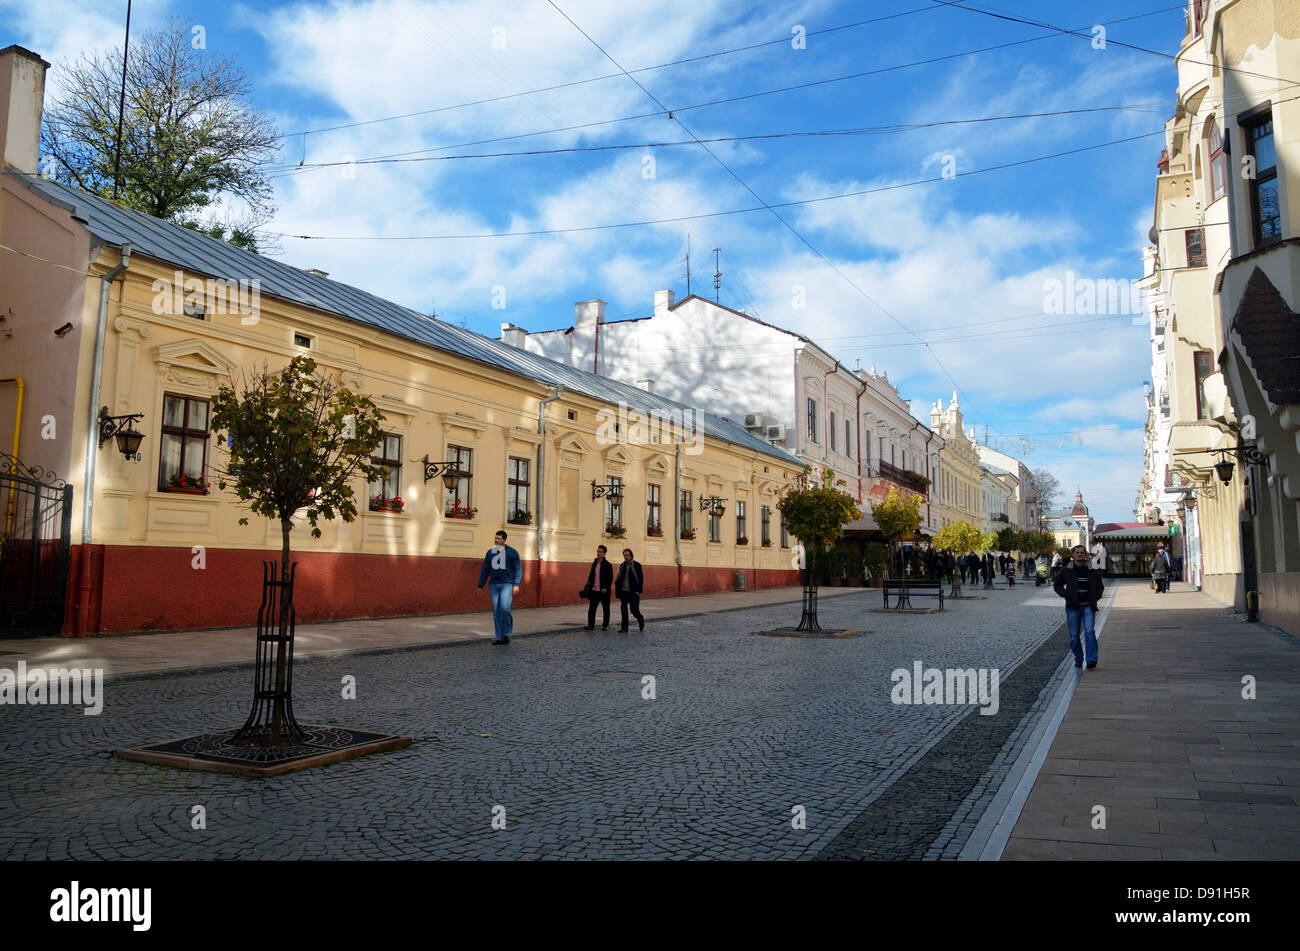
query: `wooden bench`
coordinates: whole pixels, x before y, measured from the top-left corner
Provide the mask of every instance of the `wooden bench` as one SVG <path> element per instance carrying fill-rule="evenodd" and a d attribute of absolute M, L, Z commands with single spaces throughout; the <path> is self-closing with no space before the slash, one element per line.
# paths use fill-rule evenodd
<path fill-rule="evenodd" d="M 941 582 L 919 581 L 906 581 L 902 579 L 885 579 L 882 585 L 884 608 L 890 610 L 890 594 L 892 590 L 895 596 L 894 610 L 903 607 L 912 608 L 911 598 L 919 598 L 938 597 L 939 609 L 943 610 L 944 595 Z"/>

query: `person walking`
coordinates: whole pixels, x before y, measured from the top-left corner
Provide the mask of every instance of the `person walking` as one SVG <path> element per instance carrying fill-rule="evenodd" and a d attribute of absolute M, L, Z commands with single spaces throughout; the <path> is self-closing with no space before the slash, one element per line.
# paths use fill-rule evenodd
<path fill-rule="evenodd" d="M 517 551 L 506 544 L 507 536 L 506 531 L 498 531 L 495 536 L 495 545 L 486 552 L 482 563 L 478 587 L 481 591 L 487 583 L 492 607 L 495 633 L 494 645 L 508 645 L 513 628 L 512 605 L 513 595 L 517 593 L 522 579 L 522 563 Z"/>
<path fill-rule="evenodd" d="M 597 555 L 592 564 L 585 589 L 589 600 L 588 620 L 585 630 L 594 630 L 595 615 L 598 604 L 603 608 L 603 623 L 602 630 L 608 630 L 609 625 L 613 575 L 612 565 L 606 560 L 607 549 L 603 544 L 597 547 Z"/>
<path fill-rule="evenodd" d="M 1155 557 L 1152 563 L 1152 572 L 1156 593 L 1167 593 L 1171 563 L 1163 542 L 1159 542 Z"/>
<path fill-rule="evenodd" d="M 1094 629 L 1096 609 L 1104 588 L 1101 572 L 1089 566 L 1089 553 L 1083 545 L 1076 545 L 1072 550 L 1072 563 L 1058 570 L 1053 587 L 1057 594 L 1065 599 L 1070 648 L 1074 656 L 1076 669 L 1082 667 L 1086 659 L 1088 669 L 1095 669 L 1098 661 L 1098 647 Z M 1083 633 L 1083 651 L 1080 647 L 1080 628 Z"/>
<path fill-rule="evenodd" d="M 645 625 L 644 618 L 639 609 L 640 596 L 643 590 L 643 573 L 641 565 L 635 561 L 631 549 L 623 549 L 623 559 L 613 586 L 615 594 L 620 601 L 621 611 L 621 623 L 620 632 L 625 633 L 629 632 L 629 609 L 639 624 L 640 630 L 644 631 Z"/>

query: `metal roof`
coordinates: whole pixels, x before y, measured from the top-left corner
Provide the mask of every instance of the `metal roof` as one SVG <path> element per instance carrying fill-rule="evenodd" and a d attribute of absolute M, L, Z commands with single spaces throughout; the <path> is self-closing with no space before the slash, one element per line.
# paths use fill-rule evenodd
<path fill-rule="evenodd" d="M 524 377 L 609 403 L 625 403 L 629 409 L 670 419 L 672 413 L 690 412 L 700 433 L 774 458 L 784 464 L 802 469 L 804 463 L 790 453 L 717 416 L 627 384 L 574 368 L 417 312 L 354 287 L 248 252 L 194 231 L 124 207 L 64 184 L 5 168 L 5 172 L 48 201 L 67 210 L 101 243 L 117 245 L 130 241 L 134 253 L 217 279 L 258 280 L 260 293 L 295 302 Z"/>

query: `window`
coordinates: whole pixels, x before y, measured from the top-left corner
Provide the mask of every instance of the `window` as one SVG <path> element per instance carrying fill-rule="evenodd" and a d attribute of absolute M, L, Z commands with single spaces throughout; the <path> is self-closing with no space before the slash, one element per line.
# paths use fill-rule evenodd
<path fill-rule="evenodd" d="M 1203 389 L 1203 384 L 1206 378 L 1214 372 L 1211 353 L 1207 351 L 1195 351 L 1194 356 L 1194 366 L 1197 407 L 1197 419 L 1204 419 L 1208 416 L 1204 400 Z"/>
<path fill-rule="evenodd" d="M 575 411 L 569 410 L 567 413 L 567 419 L 571 421 L 575 421 L 577 417 Z"/>
<path fill-rule="evenodd" d="M 513 524 L 529 524 L 531 520 L 529 505 L 530 487 L 530 460 L 511 456 L 508 460 L 508 478 L 507 521 Z"/>
<path fill-rule="evenodd" d="M 1226 159 L 1223 149 L 1222 137 L 1217 123 L 1212 117 L 1206 124 L 1206 138 L 1207 150 L 1209 159 L 1212 201 L 1224 196 L 1226 185 Z"/>
<path fill-rule="evenodd" d="M 780 513 L 780 548 L 789 548 L 789 538 L 785 518 L 783 513 Z"/>
<path fill-rule="evenodd" d="M 401 436 L 384 433 L 371 460 L 373 465 L 385 467 L 386 471 L 378 480 L 370 483 L 370 511 L 385 511 L 392 510 L 391 501 L 400 498 L 401 447 Z"/>
<path fill-rule="evenodd" d="M 1204 247 L 1204 233 L 1202 228 L 1185 230 L 1185 238 L 1187 253 L 1187 267 L 1204 267 L 1206 263 Z"/>
<path fill-rule="evenodd" d="M 206 451 L 209 434 L 208 427 L 209 404 L 207 400 L 166 394 L 164 398 L 158 486 L 160 490 L 195 491 L 207 492 Z"/>
<path fill-rule="evenodd" d="M 721 539 L 720 533 L 721 517 L 715 514 L 711 507 L 708 516 L 708 534 L 710 542 L 720 543 Z"/>
<path fill-rule="evenodd" d="M 864 460 L 867 472 L 869 475 L 871 464 L 871 448 L 870 435 L 868 432 L 862 442 L 862 446 L 864 453 Z"/>
<path fill-rule="evenodd" d="M 806 402 L 807 410 L 807 433 L 809 441 L 815 443 L 817 442 L 817 405 L 814 399 L 808 398 Z"/>
<path fill-rule="evenodd" d="M 844 422 L 844 453 L 847 457 L 852 455 L 851 430 L 851 423 L 847 418 Z"/>
<path fill-rule="evenodd" d="M 737 544 L 747 544 L 746 505 L 745 501 L 737 501 L 736 506 L 736 522 Z"/>
<path fill-rule="evenodd" d="M 688 490 L 683 490 L 680 495 L 679 506 L 680 532 L 687 533 L 691 531 L 693 527 L 692 522 L 692 492 Z"/>
<path fill-rule="evenodd" d="M 310 348 L 312 345 L 312 338 L 307 335 L 299 333 L 294 333 L 294 345 L 303 348 Z"/>
<path fill-rule="evenodd" d="M 829 447 L 832 452 L 837 451 L 836 439 L 837 441 L 837 418 L 836 414 L 833 410 L 829 416 Z"/>
<path fill-rule="evenodd" d="M 605 497 L 605 526 L 622 526 L 622 492 L 623 482 L 621 478 L 606 476 L 606 484 L 618 489 L 617 498 L 607 493 Z"/>
<path fill-rule="evenodd" d="M 661 508 L 661 486 L 656 484 L 648 484 L 647 489 L 647 535 L 658 536 L 662 535 Z"/>
<path fill-rule="evenodd" d="M 770 507 L 765 505 L 760 508 L 761 532 L 761 543 L 765 546 L 770 546 L 771 542 L 770 523 Z"/>
<path fill-rule="evenodd" d="M 458 478 L 452 489 L 446 489 L 446 501 L 445 514 L 455 517 L 472 518 L 476 511 L 471 505 L 472 477 L 472 449 L 448 445 L 448 460 L 455 464 L 452 472 Z"/>
<path fill-rule="evenodd" d="M 1248 125 L 1243 123 L 1247 154 L 1254 158 L 1254 176 L 1249 181 L 1255 244 L 1259 246 L 1278 240 L 1280 236 L 1280 214 L 1278 185 L 1271 112 L 1267 112 Z"/>

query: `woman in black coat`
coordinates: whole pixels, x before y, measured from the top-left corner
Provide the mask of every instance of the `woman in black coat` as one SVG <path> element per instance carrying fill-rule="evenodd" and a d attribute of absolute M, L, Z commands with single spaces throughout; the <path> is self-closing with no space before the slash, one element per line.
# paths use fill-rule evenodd
<path fill-rule="evenodd" d="M 632 549 L 624 549 L 622 562 L 617 577 L 614 582 L 614 592 L 620 601 L 622 621 L 620 631 L 626 633 L 629 629 L 629 610 L 638 621 L 640 630 L 644 631 L 645 623 L 644 618 L 639 609 L 639 603 L 644 583 L 642 566 L 633 559 Z"/>

